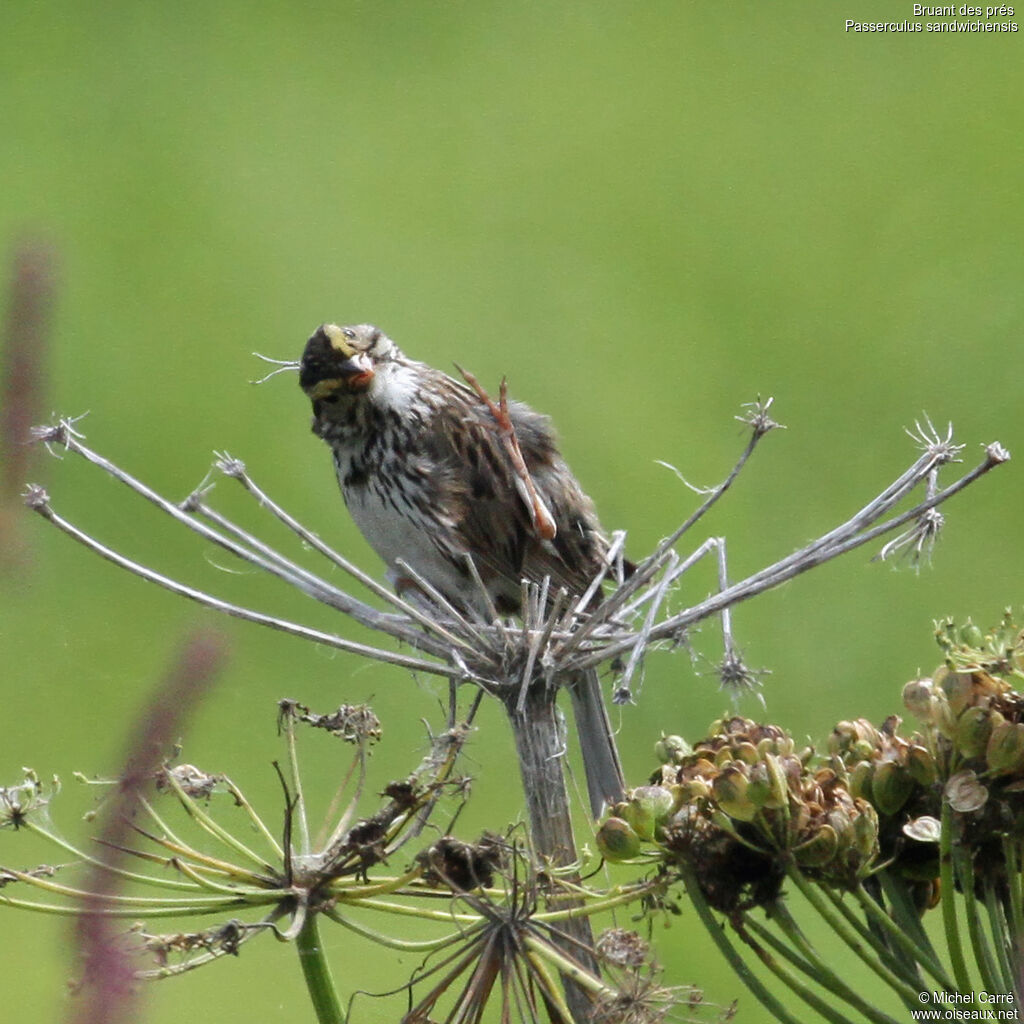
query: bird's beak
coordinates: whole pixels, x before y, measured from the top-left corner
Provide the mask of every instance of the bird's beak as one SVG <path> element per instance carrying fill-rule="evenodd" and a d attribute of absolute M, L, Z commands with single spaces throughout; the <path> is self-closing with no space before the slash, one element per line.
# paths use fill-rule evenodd
<path fill-rule="evenodd" d="M 333 363 L 328 367 L 324 367 L 325 373 L 319 380 L 303 384 L 304 389 L 311 400 L 320 400 L 338 391 L 361 391 L 368 387 L 374 376 L 374 369 L 369 355 L 362 352 L 356 352 L 339 363 Z"/>
<path fill-rule="evenodd" d="M 342 328 L 332 324 L 324 324 L 309 338 L 300 365 L 300 385 L 312 401 L 322 400 L 339 392 L 350 392 L 366 390 L 374 376 L 373 364 L 369 355 L 353 346 Z"/>

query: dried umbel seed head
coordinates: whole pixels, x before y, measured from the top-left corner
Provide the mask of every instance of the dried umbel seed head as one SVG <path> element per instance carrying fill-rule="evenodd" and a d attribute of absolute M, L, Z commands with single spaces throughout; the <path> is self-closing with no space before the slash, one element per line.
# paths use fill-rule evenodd
<path fill-rule="evenodd" d="M 156 774 L 156 787 L 158 792 L 167 792 L 179 787 L 186 795 L 195 798 L 210 798 L 218 785 L 225 781 L 225 775 L 207 773 L 192 764 L 180 764 L 163 768 Z"/>
<path fill-rule="evenodd" d="M 674 797 L 677 808 L 669 825 L 663 826 L 659 841 L 669 853 L 685 856 L 693 865 L 698 857 L 706 859 L 699 871 L 704 888 L 723 902 L 752 900 L 750 893 L 726 898 L 727 889 L 753 870 L 752 860 L 760 856 L 767 877 L 782 871 L 790 853 L 804 869 L 839 885 L 852 884 L 870 870 L 878 852 L 878 817 L 868 800 L 853 796 L 847 786 L 849 774 L 843 766 L 815 768 L 806 752 L 798 756 L 790 737 L 780 729 L 733 718 L 713 723 L 718 732 L 700 741 L 678 767 L 663 766 L 659 777 Z M 865 721 L 841 723 L 834 735 L 834 748 L 861 752 L 872 759 L 859 762 L 867 787 L 879 764 L 886 764 L 880 784 L 890 806 L 905 800 L 915 784 L 906 767 L 893 756 L 910 745 L 894 736 L 899 720 L 893 717 L 878 730 Z M 876 760 L 884 752 L 894 757 L 890 760 Z"/>
<path fill-rule="evenodd" d="M 607 963 L 625 967 L 640 967 L 646 962 L 650 952 L 650 945 L 637 932 L 619 928 L 609 928 L 598 936 L 595 949 L 599 958 Z"/>
<path fill-rule="evenodd" d="M 464 892 L 481 887 L 487 888 L 493 885 L 495 869 L 501 866 L 504 858 L 504 844 L 495 836 L 486 833 L 477 843 L 468 843 L 451 836 L 444 836 L 426 850 L 420 852 L 415 860 L 424 868 L 423 880 L 434 885 L 445 885 L 456 891 Z"/>
<path fill-rule="evenodd" d="M 331 714 L 320 714 L 312 712 L 310 708 L 294 700 L 287 699 L 279 701 L 279 712 L 282 717 L 287 716 L 316 728 L 324 730 L 348 743 L 374 743 L 380 740 L 382 733 L 380 721 L 369 705 L 364 704 L 354 705 L 344 704 Z"/>
<path fill-rule="evenodd" d="M 693 752 L 717 760 L 724 750 L 727 757 L 737 757 L 750 763 L 763 753 L 792 754 L 795 748 L 791 737 L 780 727 L 770 724 L 759 724 L 738 715 L 713 722 L 709 730 L 709 736 L 695 745 Z M 749 751 L 749 746 L 754 748 L 753 759 Z"/>
<path fill-rule="evenodd" d="M 54 778 L 50 786 L 45 786 L 32 769 L 25 769 L 25 778 L 21 784 L 8 787 L 0 787 L 0 828 L 7 827 L 18 829 L 34 814 L 43 811 L 60 788 L 58 780 Z"/>

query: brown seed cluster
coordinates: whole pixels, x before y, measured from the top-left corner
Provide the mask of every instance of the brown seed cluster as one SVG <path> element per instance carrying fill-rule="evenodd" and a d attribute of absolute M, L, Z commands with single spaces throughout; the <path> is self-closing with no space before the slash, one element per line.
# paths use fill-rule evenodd
<path fill-rule="evenodd" d="M 617 861 L 652 855 L 670 867 L 675 860 L 692 871 L 710 905 L 731 914 L 774 901 L 788 870 L 835 888 L 851 888 L 882 866 L 908 884 L 919 907 L 933 906 L 938 894 L 940 820 L 945 806 L 956 847 L 970 856 L 977 878 L 1006 879 L 1004 838 L 1024 834 L 1024 697 L 1012 686 L 1024 677 L 1024 636 L 1007 613 L 1000 626 L 985 635 L 973 625 L 939 624 L 936 635 L 946 660 L 930 679 L 913 680 L 903 688 L 904 704 L 923 725 L 910 736 L 900 735 L 901 719 L 894 714 L 877 727 L 865 719 L 838 722 L 830 735 L 825 755 L 798 749 L 784 730 L 736 716 L 713 722 L 708 736 L 691 748 L 680 736 L 663 736 L 655 748 L 662 765 L 647 785 L 630 790 L 600 827 L 597 843 L 608 860 Z"/>
<path fill-rule="evenodd" d="M 912 680 L 903 689 L 903 703 L 920 723 L 920 729 L 906 738 L 898 734 L 902 720 L 893 715 L 877 729 L 863 719 L 837 724 L 828 744 L 838 768 L 846 773 L 851 793 L 870 801 L 879 812 L 882 854 L 905 877 L 932 885 L 939 872 L 937 840 L 944 801 L 952 812 L 956 844 L 971 851 L 976 871 L 1003 874 L 1003 836 L 1019 834 L 1024 826 L 1024 696 L 1014 688 L 1024 676 L 1024 641 L 1009 612 L 998 627 L 985 634 L 971 623 L 960 627 L 949 621 L 938 624 L 936 635 L 946 661 L 930 678 Z"/>
<path fill-rule="evenodd" d="M 789 864 L 796 864 L 807 873 L 839 885 L 854 881 L 869 870 L 878 852 L 876 814 L 868 801 L 852 796 L 840 775 L 830 765 L 812 766 L 813 750 L 798 751 L 791 737 L 777 726 L 759 724 L 737 716 L 714 722 L 708 736 L 687 752 L 673 736 L 663 739 L 660 750 L 670 756 L 649 785 L 632 790 L 602 827 L 599 840 L 613 838 L 612 859 L 622 859 L 622 852 L 635 856 L 644 840 L 658 843 L 670 863 L 676 856 L 692 867 L 709 903 L 726 912 L 773 901 Z"/>

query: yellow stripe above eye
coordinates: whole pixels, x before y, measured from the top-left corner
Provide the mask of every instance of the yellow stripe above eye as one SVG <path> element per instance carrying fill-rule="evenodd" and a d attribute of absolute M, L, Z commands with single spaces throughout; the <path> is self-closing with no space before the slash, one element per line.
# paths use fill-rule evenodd
<path fill-rule="evenodd" d="M 345 378 L 326 378 L 317 382 L 307 393 L 311 400 L 318 400 L 329 396 L 339 389 L 345 382 Z"/>
<path fill-rule="evenodd" d="M 323 329 L 333 349 L 345 357 L 350 358 L 354 355 L 356 350 L 354 348 L 346 337 L 342 328 L 334 324 L 325 324 Z"/>

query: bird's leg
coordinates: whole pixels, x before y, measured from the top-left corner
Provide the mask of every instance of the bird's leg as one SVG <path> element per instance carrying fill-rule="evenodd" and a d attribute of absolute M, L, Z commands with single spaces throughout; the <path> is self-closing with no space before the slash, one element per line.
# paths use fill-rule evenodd
<path fill-rule="evenodd" d="M 447 615 L 459 628 L 458 633 L 473 633 L 473 627 L 461 610 L 454 605 L 425 578 L 402 559 L 398 559 L 395 566 L 388 569 L 386 575 L 397 593 L 409 602 L 411 606 L 429 616 L 436 616 L 439 612 Z"/>
<path fill-rule="evenodd" d="M 507 381 L 503 376 L 501 381 L 499 402 L 495 403 L 473 374 L 455 364 L 460 373 L 491 413 L 496 423 L 502 443 L 509 456 L 514 474 L 517 488 L 530 513 L 535 533 L 543 540 L 554 540 L 557 530 L 554 518 L 537 491 L 523 457 L 514 426 L 508 412 Z"/>

